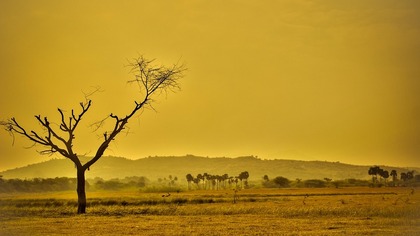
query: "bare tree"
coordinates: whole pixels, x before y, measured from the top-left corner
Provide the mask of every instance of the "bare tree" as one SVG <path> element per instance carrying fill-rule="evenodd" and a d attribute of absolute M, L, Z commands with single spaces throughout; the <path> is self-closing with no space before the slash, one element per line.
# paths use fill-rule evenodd
<path fill-rule="evenodd" d="M 51 154 L 58 153 L 72 161 L 75 165 L 77 170 L 77 179 L 78 213 L 83 215 L 86 211 L 85 172 L 87 170 L 102 157 L 112 141 L 125 129 L 127 124 L 131 118 L 141 110 L 147 106 L 151 106 L 154 97 L 163 92 L 173 91 L 179 88 L 178 80 L 183 76 L 184 67 L 176 64 L 171 67 L 157 66 L 153 64 L 155 60 L 148 60 L 140 56 L 129 64 L 135 76 L 133 80 L 127 81 L 138 86 L 141 94 L 140 99 L 136 100 L 132 110 L 125 115 L 119 116 L 112 113 L 108 117 L 113 121 L 112 130 L 103 133 L 103 140 L 100 144 L 94 156 L 85 163 L 82 163 L 73 146 L 76 131 L 81 121 L 92 106 L 92 100 L 88 99 L 84 102 L 80 103 L 80 111 L 71 110 L 71 114 L 67 117 L 61 108 L 58 109 L 61 119 L 58 127 L 46 117 L 39 115 L 34 116 L 43 129 L 41 132 L 28 129 L 24 127 L 14 118 L 4 121 L 0 123 L 5 129 L 13 135 L 17 134 L 26 138 L 38 145 L 44 147 L 40 154 Z M 104 121 L 98 122 L 98 128 L 102 125 Z"/>

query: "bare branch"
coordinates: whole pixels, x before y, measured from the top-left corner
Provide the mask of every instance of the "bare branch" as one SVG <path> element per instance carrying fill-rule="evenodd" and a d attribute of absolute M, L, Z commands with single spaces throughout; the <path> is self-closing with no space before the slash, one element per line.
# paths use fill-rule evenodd
<path fill-rule="evenodd" d="M 0 121 L 0 126 L 3 126 L 5 130 L 6 131 L 7 131 L 12 138 L 12 146 L 14 146 L 15 139 L 14 132 L 12 132 L 13 128 L 11 124 L 11 120 L 6 120 L 8 121 Z"/>
<path fill-rule="evenodd" d="M 186 70 L 184 66 L 176 64 L 169 68 L 162 66 L 155 66 L 152 64 L 155 60 L 148 60 L 143 57 L 140 57 L 129 63 L 131 70 L 134 74 L 135 79 L 126 82 L 130 84 L 134 83 L 139 87 L 139 91 L 142 96 L 140 100 L 135 100 L 135 105 L 131 111 L 124 116 L 118 116 L 111 113 L 110 117 L 114 119 L 115 123 L 113 130 L 109 132 L 104 133 L 104 141 L 99 147 L 94 157 L 83 166 L 88 169 L 93 164 L 100 158 L 108 147 L 111 141 L 115 139 L 115 137 L 125 129 L 126 125 L 134 115 L 147 105 L 153 109 L 154 109 L 151 103 L 153 101 L 153 97 L 163 92 L 174 91 L 180 88 L 178 81 L 183 76 L 183 72 Z"/>
<path fill-rule="evenodd" d="M 136 83 L 139 87 L 141 92 L 147 97 L 154 93 L 158 90 L 161 92 L 169 90 L 174 91 L 179 88 L 178 80 L 182 77 L 186 69 L 183 65 L 175 64 L 169 68 L 162 66 L 153 66 L 152 64 L 155 60 L 148 60 L 143 57 L 139 57 L 141 58 L 135 59 L 129 63 L 131 70 L 135 75 L 135 79 L 127 81 L 130 83 Z"/>
<path fill-rule="evenodd" d="M 59 131 L 64 132 L 68 134 L 68 140 L 64 139 L 62 135 L 56 132 L 47 117 L 41 117 L 40 115 L 36 115 L 35 118 L 41 125 L 44 130 L 45 134 L 41 135 L 37 132 L 33 130 L 27 131 L 24 127 L 19 124 L 15 118 L 11 118 L 10 120 L 1 122 L 0 124 L 14 137 L 14 133 L 16 133 L 27 138 L 35 144 L 39 144 L 46 148 L 39 153 L 44 154 L 52 154 L 57 152 L 66 157 L 76 161 L 76 159 L 72 150 L 72 143 L 75 137 L 74 132 L 83 116 L 87 112 L 91 104 L 91 100 L 86 103 L 81 103 L 82 110 L 79 115 L 75 116 L 74 110 L 72 110 L 72 117 L 69 118 L 69 122 L 66 124 L 64 112 L 59 107 L 58 110 L 61 120 L 61 124 L 58 125 Z M 59 144 L 65 147 L 60 147 L 58 144 Z"/>
<path fill-rule="evenodd" d="M 70 129 L 69 128 L 66 123 L 65 120 L 64 114 L 62 110 L 59 108 L 58 107 L 58 111 L 60 114 L 61 118 L 61 122 L 60 126 L 59 126 L 62 131 L 66 132 Z"/>
<path fill-rule="evenodd" d="M 82 112 L 78 115 L 77 119 L 75 115 L 74 116 L 74 112 L 72 109 L 72 116 L 75 121 L 74 125 L 72 127 L 70 126 L 72 132 L 74 132 L 74 131 L 79 123 L 83 116 L 89 109 L 91 105 L 91 100 L 88 101 L 88 102 L 84 104 L 85 103 L 80 103 L 81 108 L 82 106 Z"/>
<path fill-rule="evenodd" d="M 91 86 L 92 90 L 87 92 L 82 91 L 83 95 L 84 93 L 86 103 L 91 100 L 90 97 L 99 92 L 103 92 L 105 90 L 101 90 L 100 86 Z"/>
<path fill-rule="evenodd" d="M 88 126 L 93 130 L 93 132 L 99 131 L 98 130 L 102 127 L 103 127 L 106 121 L 110 116 L 107 116 L 103 119 L 95 122 Z"/>

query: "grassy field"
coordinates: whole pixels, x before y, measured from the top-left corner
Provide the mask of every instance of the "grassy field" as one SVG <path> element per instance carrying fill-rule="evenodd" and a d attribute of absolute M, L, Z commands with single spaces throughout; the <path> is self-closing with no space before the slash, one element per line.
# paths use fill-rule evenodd
<path fill-rule="evenodd" d="M 402 188 L 324 188 L 322 189 L 267 189 L 241 190 L 235 194 L 233 190 L 205 191 L 196 191 L 173 193 L 168 197 L 162 197 L 163 193 L 117 192 L 88 192 L 88 213 L 84 215 L 75 214 L 77 207 L 75 192 L 28 194 L 0 194 L 0 235 L 420 235 L 420 189 Z"/>

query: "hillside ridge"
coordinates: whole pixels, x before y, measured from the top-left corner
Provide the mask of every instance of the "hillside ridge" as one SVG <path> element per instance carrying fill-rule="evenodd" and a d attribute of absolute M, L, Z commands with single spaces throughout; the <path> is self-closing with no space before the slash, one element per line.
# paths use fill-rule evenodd
<path fill-rule="evenodd" d="M 190 155 L 183 156 L 162 156 L 148 157 L 132 160 L 124 157 L 106 156 L 102 158 L 86 172 L 86 178 L 92 178 L 99 177 L 104 179 L 121 178 L 132 176 L 144 176 L 152 180 L 168 177 L 169 175 L 176 176 L 182 181 L 188 173 L 194 175 L 206 173 L 218 175 L 228 174 L 230 176 L 235 176 L 244 171 L 248 171 L 250 175 L 250 180 L 261 180 L 264 175 L 271 177 L 282 176 L 291 179 L 317 179 L 330 178 L 334 180 L 345 179 L 369 179 L 368 170 L 370 166 L 346 164 L 338 162 L 316 161 L 289 160 L 285 159 L 262 159 L 252 156 L 245 156 L 233 158 L 225 157 L 206 157 Z M 18 178 L 22 179 L 41 178 L 70 177 L 75 177 L 76 173 L 76 169 L 71 161 L 60 158 L 56 158 L 46 161 L 0 172 L 4 179 Z M 399 173 L 414 170 L 419 174 L 420 168 L 406 168 L 386 166 L 379 165 L 382 168 L 390 171 L 394 169 Z M 82 157 L 82 162 L 87 161 L 88 157 Z"/>

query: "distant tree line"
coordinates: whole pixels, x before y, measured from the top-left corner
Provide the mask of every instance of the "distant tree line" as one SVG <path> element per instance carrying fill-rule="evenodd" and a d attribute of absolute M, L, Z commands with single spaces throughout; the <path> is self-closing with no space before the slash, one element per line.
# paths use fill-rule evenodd
<path fill-rule="evenodd" d="M 340 180 L 336 180 L 334 181 L 330 178 L 324 178 L 323 180 L 319 179 L 311 179 L 303 180 L 298 178 L 294 180 L 290 180 L 287 178 L 282 176 L 278 176 L 272 179 L 271 180 L 267 174 L 262 177 L 262 187 L 269 188 L 315 188 L 334 187 L 338 188 L 339 187 L 344 187 L 369 186 L 370 182 L 367 180 L 350 179 Z"/>
<path fill-rule="evenodd" d="M 389 185 L 391 186 L 404 185 L 408 182 L 419 182 L 420 180 L 420 175 L 414 175 L 415 171 L 411 171 L 403 172 L 400 173 L 400 179 L 398 179 L 398 174 L 396 170 L 394 169 L 389 172 L 388 171 L 383 169 L 378 166 L 373 166 L 368 169 L 368 174 L 372 176 L 372 186 L 376 186 Z M 390 183 L 388 180 L 389 177 L 392 177 L 392 181 Z"/>
<path fill-rule="evenodd" d="M 174 187 L 178 185 L 178 177 L 176 176 L 169 175 L 168 178 L 164 177 L 165 178 L 158 178 L 158 183 L 163 184 L 161 185 L 165 185 L 169 187 Z"/>
<path fill-rule="evenodd" d="M 188 185 L 188 189 L 191 190 L 193 185 L 197 189 L 210 189 L 214 190 L 230 188 L 248 188 L 248 181 L 249 175 L 248 171 L 242 171 L 239 175 L 235 176 L 230 176 L 227 174 L 219 175 L 215 175 L 207 173 L 199 174 L 195 177 L 191 174 L 186 174 L 186 178 Z"/>
<path fill-rule="evenodd" d="M 43 192 L 66 191 L 74 191 L 77 187 L 77 179 L 75 178 L 60 177 L 54 178 L 48 178 L 21 179 L 4 179 L 0 177 L 0 192 L 6 193 L 7 192 Z M 112 190 L 135 189 L 141 188 L 146 186 L 150 181 L 145 177 L 138 177 L 134 176 L 132 177 L 127 177 L 123 179 L 117 179 L 105 180 L 101 178 L 96 178 L 92 180 L 88 180 L 86 183 L 86 188 L 89 190 Z"/>
<path fill-rule="evenodd" d="M 39 192 L 56 191 L 60 191 L 75 190 L 76 188 L 77 182 L 76 178 L 58 177 L 56 178 L 50 178 L 44 179 L 40 178 L 28 179 L 4 179 L 0 178 L 0 192 Z"/>
<path fill-rule="evenodd" d="M 102 178 L 98 178 L 98 177 L 93 180 L 88 180 L 88 182 L 93 182 L 92 187 L 92 189 L 97 190 L 116 190 L 133 189 L 137 189 L 145 187 L 150 182 L 146 177 L 140 176 L 141 177 L 135 176 L 131 176 L 133 177 L 126 177 L 123 179 L 118 179 L 118 178 L 107 180 L 103 180 Z"/>
<path fill-rule="evenodd" d="M 294 180 L 290 180 L 282 176 L 278 176 L 271 179 L 267 174 L 262 177 L 261 187 L 270 188 L 312 188 L 335 187 L 378 186 L 420 186 L 420 175 L 415 175 L 413 170 L 399 173 L 395 170 L 387 171 L 377 166 L 369 167 L 368 174 L 372 176 L 372 181 L 356 179 L 332 180 L 331 178 L 302 180 L 298 178 Z M 168 177 L 158 178 L 156 182 L 152 182 L 145 177 L 132 176 L 121 179 L 115 179 L 105 180 L 101 178 L 88 179 L 86 183 L 86 188 L 93 191 L 98 190 L 110 190 L 115 191 L 129 189 L 140 189 L 141 191 L 160 192 L 181 191 L 182 189 L 178 182 L 178 177 L 170 175 Z M 0 193 L 13 192 L 43 192 L 66 191 L 73 191 L 77 186 L 77 179 L 64 177 L 50 178 L 18 179 L 4 179 L 0 174 Z M 188 185 L 188 190 L 195 189 L 208 189 L 208 190 L 249 188 L 248 180 L 249 176 L 248 171 L 244 171 L 236 176 L 229 176 L 228 174 L 218 175 L 213 175 L 208 173 L 198 174 L 194 176 L 190 174 L 185 175 Z M 255 187 L 260 185 L 251 185 Z"/>

